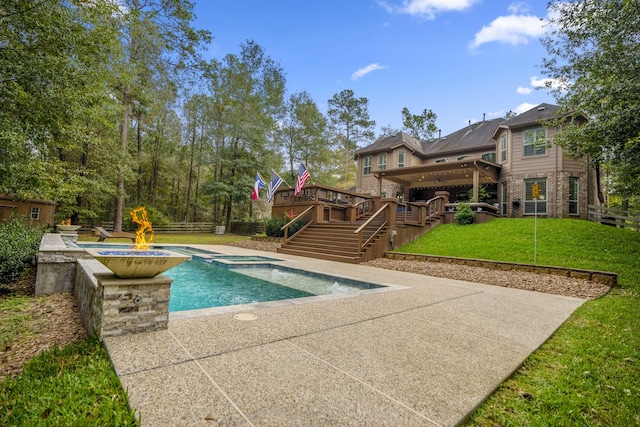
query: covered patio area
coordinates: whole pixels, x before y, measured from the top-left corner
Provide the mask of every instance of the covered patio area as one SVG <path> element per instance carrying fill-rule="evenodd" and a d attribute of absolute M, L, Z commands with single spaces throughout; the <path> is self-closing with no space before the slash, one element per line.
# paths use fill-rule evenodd
<path fill-rule="evenodd" d="M 460 202 L 467 202 L 472 201 L 491 211 L 498 211 L 498 183 L 501 166 L 488 160 L 474 159 L 437 163 L 377 171 L 373 174 L 378 180 L 378 194 L 382 194 L 382 181 L 386 180 L 400 185 L 402 189 L 401 193 L 402 201 L 415 202 L 427 201 L 436 196 L 436 192 L 445 191 L 449 193 L 449 202 L 453 206 Z"/>

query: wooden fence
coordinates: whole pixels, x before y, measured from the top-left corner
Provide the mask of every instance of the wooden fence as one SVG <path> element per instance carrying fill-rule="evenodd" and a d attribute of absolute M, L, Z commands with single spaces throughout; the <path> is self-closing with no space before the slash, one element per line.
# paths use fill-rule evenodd
<path fill-rule="evenodd" d="M 635 212 L 618 208 L 611 208 L 602 206 L 588 205 L 588 219 L 592 221 L 601 223 L 602 224 L 614 226 L 622 228 L 629 228 L 639 232 L 640 228 L 640 212 Z"/>
<path fill-rule="evenodd" d="M 188 223 L 180 222 L 172 222 L 166 225 L 153 225 L 154 232 L 159 233 L 212 233 L 221 234 L 230 232 L 236 234 L 252 234 L 264 232 L 264 225 L 262 221 L 254 222 L 234 222 L 231 223 L 231 231 L 221 229 L 212 222 L 192 222 Z M 109 231 L 113 229 L 113 222 L 102 222 L 98 225 Z M 90 233 L 93 226 L 84 224 L 79 231 L 82 233 Z"/>

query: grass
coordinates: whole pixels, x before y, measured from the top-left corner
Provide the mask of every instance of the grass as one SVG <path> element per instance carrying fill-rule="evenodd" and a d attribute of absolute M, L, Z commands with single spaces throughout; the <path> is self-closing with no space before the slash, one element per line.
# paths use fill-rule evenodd
<path fill-rule="evenodd" d="M 8 426 L 29 425 L 55 426 L 68 425 L 97 425 L 124 426 L 138 425 L 138 421 L 128 405 L 127 395 L 122 389 L 102 344 L 95 338 L 88 338 L 80 342 L 61 348 L 54 347 L 34 358 L 26 365 L 22 374 L 14 378 L 5 379 L 0 385 L 0 425 Z"/>
<path fill-rule="evenodd" d="M 640 266 L 640 233 L 577 220 L 539 219 L 537 225 L 537 263 L 542 264 L 618 272 L 619 285 L 602 298 L 584 303 L 540 349 L 531 355 L 513 377 L 503 382 L 499 388 L 465 423 L 470 426 L 621 426 L 640 425 Z M 92 337 L 76 345 L 51 350 L 33 359 L 21 376 L 0 382 L 0 425 L 131 425 L 137 422 L 127 405 L 126 397 L 100 343 Z M 533 219 L 495 219 L 489 223 L 465 226 L 442 225 L 409 245 L 402 246 L 399 251 L 527 263 L 533 263 Z M 233 235 L 183 235 L 165 234 L 154 238 L 157 243 L 220 244 L 247 238 Z M 23 301 L 17 299 L 11 302 L 1 301 L 17 314 Z M 80 240 L 95 241 L 94 236 L 82 236 Z"/>
<path fill-rule="evenodd" d="M 0 352 L 9 346 L 18 339 L 28 333 L 29 329 L 29 323 L 33 316 L 28 312 L 30 304 L 33 298 L 21 296 L 13 298 L 0 298 Z"/>
<path fill-rule="evenodd" d="M 498 390 L 465 423 L 470 426 L 621 426 L 640 425 L 640 291 L 640 233 L 579 220 L 559 219 L 537 219 L 537 264 L 611 271 L 618 273 L 619 286 L 601 298 L 584 303 L 540 349 L 531 355 L 513 377 L 502 383 Z M 534 219 L 495 219 L 487 223 L 467 226 L 452 224 L 441 226 L 419 239 L 397 250 L 401 252 L 423 253 L 526 263 L 533 263 Z"/>
<path fill-rule="evenodd" d="M 182 234 L 164 233 L 166 234 L 155 234 L 153 238 L 153 243 L 164 244 L 195 244 L 218 245 L 224 245 L 238 241 L 247 240 L 251 237 L 232 234 L 220 234 L 220 235 L 208 233 Z M 84 235 L 80 235 L 78 240 L 86 242 L 96 242 L 98 237 L 86 234 Z M 131 243 L 131 239 L 107 239 L 106 243 Z"/>

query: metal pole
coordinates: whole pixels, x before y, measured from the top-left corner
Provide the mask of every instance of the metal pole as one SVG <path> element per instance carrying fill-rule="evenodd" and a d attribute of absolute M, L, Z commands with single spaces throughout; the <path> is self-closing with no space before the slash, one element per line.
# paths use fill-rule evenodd
<path fill-rule="evenodd" d="M 536 265 L 537 261 L 537 197 L 535 197 L 534 200 L 534 265 Z"/>

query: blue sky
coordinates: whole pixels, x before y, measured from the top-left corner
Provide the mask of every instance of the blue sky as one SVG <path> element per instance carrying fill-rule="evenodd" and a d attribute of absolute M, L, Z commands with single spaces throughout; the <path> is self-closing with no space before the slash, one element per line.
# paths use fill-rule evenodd
<path fill-rule="evenodd" d="M 547 16 L 546 1 L 519 2 L 495 0 L 243 0 L 195 0 L 196 27 L 210 30 L 214 39 L 204 57 L 222 59 L 227 53 L 238 53 L 240 44 L 247 40 L 254 40 L 264 48 L 267 55 L 279 63 L 286 73 L 288 93 L 307 90 L 322 112 L 326 113 L 328 99 L 344 89 L 352 89 L 357 97 L 368 97 L 370 118 L 376 121 L 377 127 L 386 126 L 402 129 L 401 110 L 405 106 L 415 115 L 427 108 L 435 112 L 438 118 L 436 123 L 444 136 L 472 122 L 503 116 L 509 109 L 520 113 L 542 102 L 554 103 L 554 98 L 544 89 L 535 89 L 544 83 L 540 65 L 546 52 L 539 40 L 543 33 L 543 19 Z"/>

